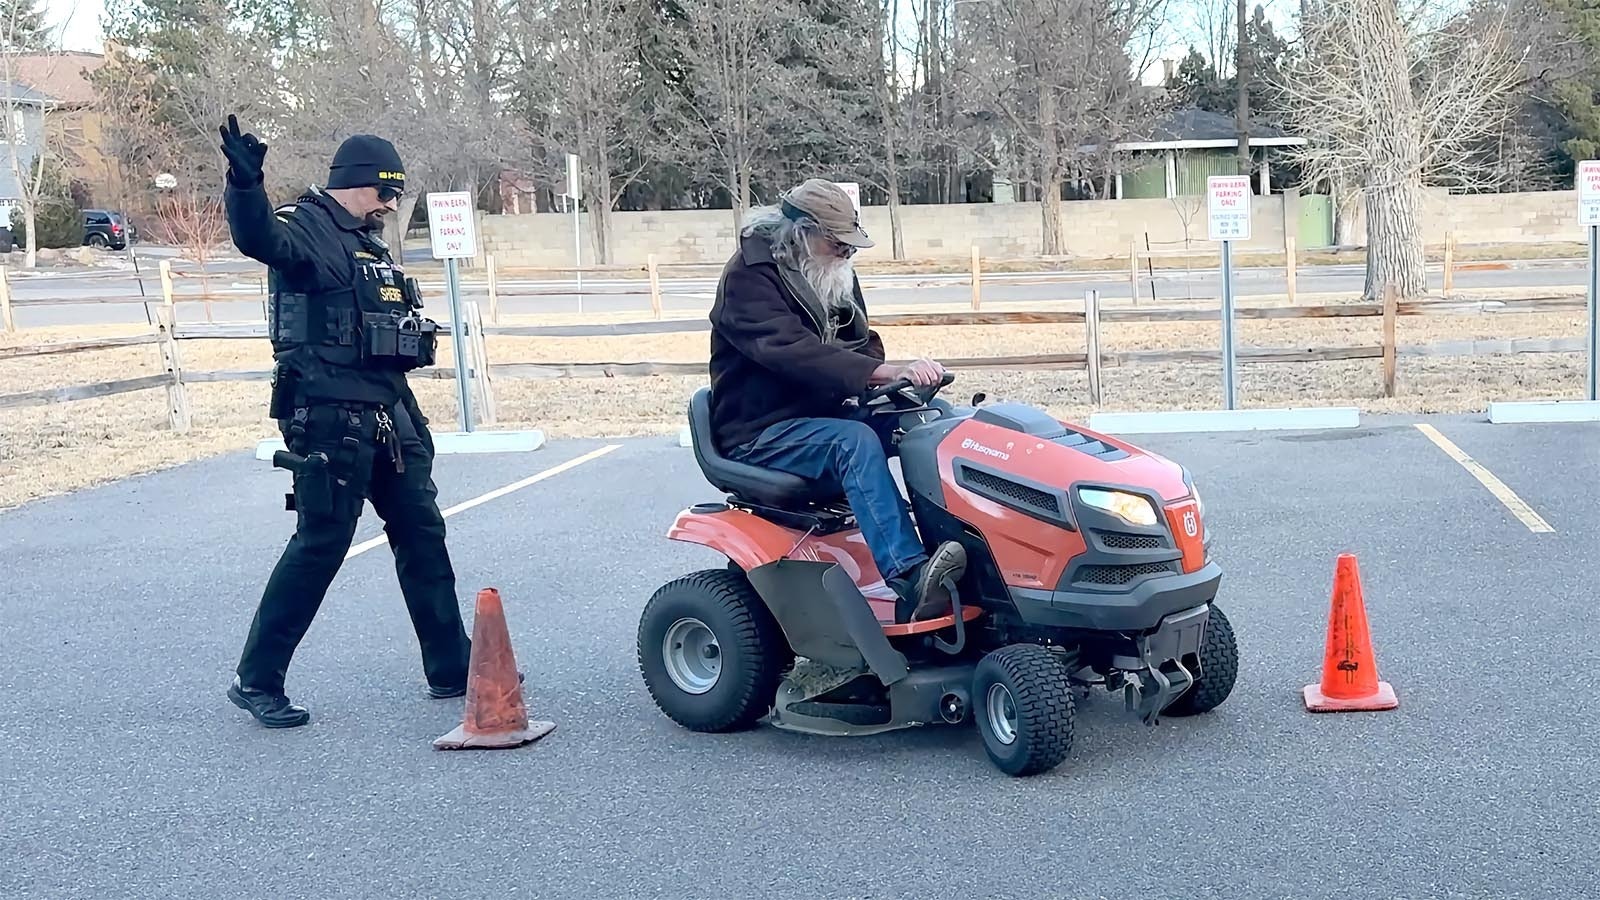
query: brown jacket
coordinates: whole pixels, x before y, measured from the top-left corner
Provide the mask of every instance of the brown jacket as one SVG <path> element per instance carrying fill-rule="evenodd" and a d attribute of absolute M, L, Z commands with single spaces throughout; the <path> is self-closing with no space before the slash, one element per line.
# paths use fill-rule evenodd
<path fill-rule="evenodd" d="M 724 268 L 710 315 L 712 330 L 710 353 L 711 417 L 719 448 L 724 452 L 753 440 L 770 425 L 793 418 L 837 416 L 843 401 L 866 390 L 871 373 L 886 359 L 881 337 L 869 327 L 859 282 L 853 287 L 861 312 L 842 328 L 834 345 L 823 342 L 824 305 L 797 270 L 778 264 L 764 238 L 746 238 Z"/>

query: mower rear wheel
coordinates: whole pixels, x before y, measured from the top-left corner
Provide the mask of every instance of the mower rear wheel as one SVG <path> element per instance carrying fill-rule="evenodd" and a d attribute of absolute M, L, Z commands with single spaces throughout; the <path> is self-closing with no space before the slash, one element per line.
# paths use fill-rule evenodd
<path fill-rule="evenodd" d="M 769 710 L 784 672 L 793 663 L 793 654 L 768 609 L 743 573 L 724 569 L 697 572 L 661 586 L 646 604 L 638 629 L 636 650 L 641 674 L 657 707 L 680 726 L 697 732 L 725 732 L 749 728 Z"/>
<path fill-rule="evenodd" d="M 1230 695 L 1236 681 L 1238 666 L 1238 652 L 1231 624 L 1219 608 L 1214 605 L 1210 609 L 1205 634 L 1200 653 L 1201 674 L 1194 684 L 1167 707 L 1163 714 L 1179 717 L 1201 714 L 1217 707 Z"/>
<path fill-rule="evenodd" d="M 988 653 L 976 666 L 973 677 L 972 700 L 974 716 L 989 758 L 1002 771 L 1011 776 L 1028 776 L 1050 771 L 1069 755 L 1074 737 L 1075 707 L 1070 684 L 1061 665 L 1047 648 L 1036 644 L 1011 644 Z"/>

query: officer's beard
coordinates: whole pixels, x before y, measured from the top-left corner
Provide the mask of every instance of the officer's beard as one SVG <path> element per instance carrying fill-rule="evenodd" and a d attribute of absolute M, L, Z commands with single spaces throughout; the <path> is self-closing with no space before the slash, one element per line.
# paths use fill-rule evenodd
<path fill-rule="evenodd" d="M 386 221 L 386 214 L 382 211 L 375 211 L 367 214 L 364 219 L 365 228 L 370 231 L 381 234 L 385 227 Z"/>

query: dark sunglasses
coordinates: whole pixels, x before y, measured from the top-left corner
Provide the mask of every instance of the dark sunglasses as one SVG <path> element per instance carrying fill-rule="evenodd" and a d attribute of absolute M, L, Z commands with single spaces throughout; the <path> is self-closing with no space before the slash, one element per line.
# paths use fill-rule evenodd
<path fill-rule="evenodd" d="M 377 196 L 380 202 L 388 203 L 393 200 L 397 200 L 404 195 L 402 190 L 391 186 L 384 185 L 377 188 Z"/>

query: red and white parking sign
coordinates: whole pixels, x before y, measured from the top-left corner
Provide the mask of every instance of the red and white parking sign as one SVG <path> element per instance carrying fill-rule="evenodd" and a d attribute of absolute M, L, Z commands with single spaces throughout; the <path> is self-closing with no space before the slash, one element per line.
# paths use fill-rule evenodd
<path fill-rule="evenodd" d="M 1600 225 L 1600 160 L 1579 161 L 1576 182 L 1579 205 L 1579 224 L 1587 227 Z"/>
<path fill-rule="evenodd" d="M 432 243 L 433 257 L 437 259 L 450 259 L 473 258 L 476 254 L 476 226 L 475 209 L 472 196 L 469 192 L 441 192 L 426 194 L 430 236 Z"/>
<path fill-rule="evenodd" d="M 1252 196 L 1249 175 L 1235 176 L 1209 176 L 1207 182 L 1208 234 L 1211 241 L 1248 241 L 1251 233 L 1250 217 Z"/>

